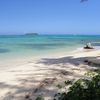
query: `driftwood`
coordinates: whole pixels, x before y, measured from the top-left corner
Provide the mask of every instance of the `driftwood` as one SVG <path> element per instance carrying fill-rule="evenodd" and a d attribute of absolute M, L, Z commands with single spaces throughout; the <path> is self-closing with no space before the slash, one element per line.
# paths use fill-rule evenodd
<path fill-rule="evenodd" d="M 91 43 L 87 43 L 85 47 L 83 48 L 86 49 L 94 49 L 91 45 Z"/>
<path fill-rule="evenodd" d="M 95 49 L 93 47 L 85 46 L 84 49 Z"/>

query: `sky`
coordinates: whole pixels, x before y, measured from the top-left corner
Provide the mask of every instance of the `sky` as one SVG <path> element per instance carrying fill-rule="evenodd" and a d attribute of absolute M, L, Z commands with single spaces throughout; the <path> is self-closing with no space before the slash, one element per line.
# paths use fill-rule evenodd
<path fill-rule="evenodd" d="M 22 34 L 27 33 L 34 32 L 42 34 L 100 34 L 100 0 L 88 0 L 88 2 L 86 2 L 80 3 L 80 0 L 0 0 L 0 34 Z"/>

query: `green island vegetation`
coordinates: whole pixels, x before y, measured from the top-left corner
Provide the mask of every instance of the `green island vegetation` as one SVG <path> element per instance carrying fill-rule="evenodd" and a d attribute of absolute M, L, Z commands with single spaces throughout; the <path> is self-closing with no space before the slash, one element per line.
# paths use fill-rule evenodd
<path fill-rule="evenodd" d="M 24 35 L 31 35 L 36 36 L 40 34 L 36 33 L 27 33 Z"/>

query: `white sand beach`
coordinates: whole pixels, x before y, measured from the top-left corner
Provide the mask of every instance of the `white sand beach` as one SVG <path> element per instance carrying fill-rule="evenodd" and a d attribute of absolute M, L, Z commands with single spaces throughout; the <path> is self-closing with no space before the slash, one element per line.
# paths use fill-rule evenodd
<path fill-rule="evenodd" d="M 0 100 L 35 100 L 35 98 L 39 95 L 43 95 L 45 98 L 45 100 L 52 100 L 52 98 L 54 95 L 54 94 L 58 92 L 58 88 L 56 86 L 57 84 L 62 82 L 63 80 L 76 79 L 81 78 L 79 77 L 84 77 L 84 73 L 88 70 L 92 68 L 95 68 L 95 66 L 88 65 L 84 63 L 84 60 L 97 57 L 98 56 L 100 56 L 100 50 L 92 50 L 90 51 L 75 51 L 69 54 L 59 54 L 59 56 L 55 55 L 46 57 L 44 57 L 36 59 L 30 59 L 22 64 L 14 63 L 14 67 L 7 66 L 9 67 L 5 68 L 2 68 L 0 71 Z"/>
<path fill-rule="evenodd" d="M 67 100 L 100 100 L 100 11 L 100 0 L 0 0 L 0 100 Z"/>

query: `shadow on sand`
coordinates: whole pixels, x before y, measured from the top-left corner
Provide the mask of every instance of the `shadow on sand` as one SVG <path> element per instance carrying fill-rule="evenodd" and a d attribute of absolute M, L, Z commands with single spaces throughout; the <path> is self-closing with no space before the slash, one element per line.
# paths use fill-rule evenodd
<path fill-rule="evenodd" d="M 72 56 L 67 56 L 69 57 L 55 58 L 44 58 L 37 62 L 37 64 L 51 65 L 56 65 L 63 64 L 67 64 L 67 63 L 77 66 L 81 64 L 84 64 L 85 61 L 89 59 L 96 59 L 98 57 L 100 57 L 100 56 L 94 57 L 81 57 L 75 58 Z"/>
<path fill-rule="evenodd" d="M 48 78 L 48 77 L 44 79 L 44 80 L 40 82 L 32 77 L 33 76 L 34 76 L 34 74 L 32 75 L 27 75 L 28 77 L 24 79 L 18 79 L 19 82 L 22 83 L 20 86 L 15 86 L 4 83 L 0 83 L 0 89 L 10 89 L 14 90 L 15 89 L 16 91 L 12 93 L 10 92 L 9 92 L 4 96 L 6 97 L 1 97 L 1 99 L 0 100 L 35 100 L 34 97 L 36 97 L 38 93 L 38 95 L 42 95 L 46 94 L 44 95 L 48 97 L 50 96 L 49 94 L 55 95 L 53 94 L 57 93 L 57 90 L 55 89 L 53 90 L 52 88 L 51 90 L 46 88 L 46 86 L 50 86 L 58 79 L 56 78 L 60 76 L 57 74 L 61 74 L 66 76 L 67 78 L 67 75 L 71 75 L 75 77 L 79 76 L 79 73 L 76 74 L 72 72 L 70 72 L 66 70 L 62 69 L 50 68 L 50 70 L 56 72 L 56 77 L 52 78 Z M 44 58 L 37 62 L 35 63 L 40 64 L 42 64 L 47 66 L 56 65 L 60 67 L 63 67 L 58 65 L 65 65 L 67 68 L 66 64 L 68 63 L 77 67 L 81 64 L 85 64 L 84 61 L 88 59 L 97 58 L 95 57 L 85 57 L 75 58 L 72 56 L 67 56 L 69 57 L 55 58 Z M 33 83 L 39 83 L 38 87 L 34 86 Z M 40 67 L 40 70 L 46 70 L 48 69 L 44 67 L 44 68 L 41 69 Z M 31 85 L 29 86 L 26 85 L 27 82 Z M 47 74 L 48 73 L 44 73 L 45 77 Z M 93 64 L 93 67 L 97 67 L 98 66 L 94 66 Z M 41 91 L 43 90 L 44 92 L 42 93 Z M 91 67 L 91 65 L 89 66 L 87 67 Z M 39 67 L 41 66 L 36 66 Z M 99 67 L 100 67 L 99 65 L 98 68 Z M 39 76 L 39 73 L 38 74 Z"/>

